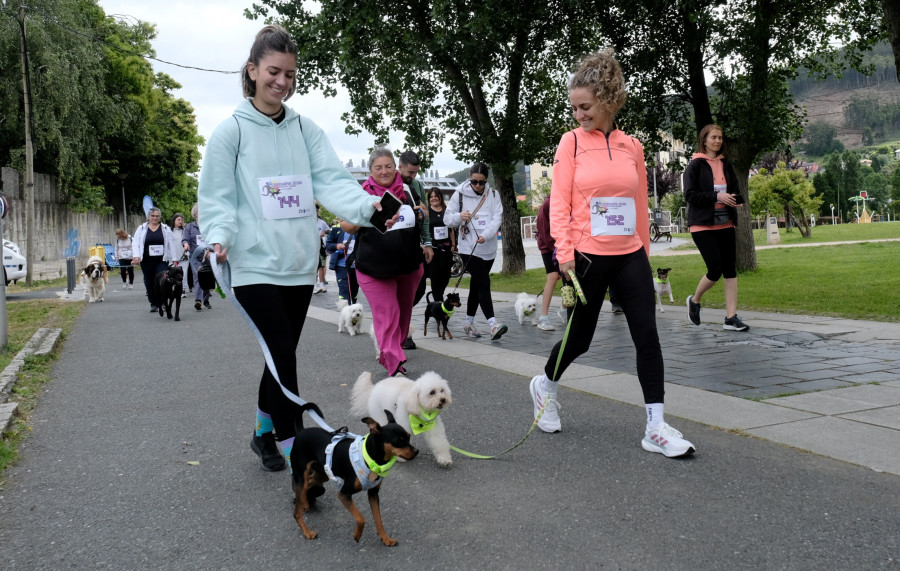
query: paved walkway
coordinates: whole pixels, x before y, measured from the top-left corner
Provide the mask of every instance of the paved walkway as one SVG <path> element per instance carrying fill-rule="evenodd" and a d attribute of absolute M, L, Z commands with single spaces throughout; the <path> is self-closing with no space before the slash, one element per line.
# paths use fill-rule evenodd
<path fill-rule="evenodd" d="M 666 413 L 728 430 L 734 430 L 900 476 L 900 324 L 797 315 L 741 311 L 741 316 L 752 328 L 747 332 L 723 331 L 724 310 L 703 309 L 701 327 L 689 323 L 684 305 L 677 301 L 656 315 L 666 367 L 667 395 Z M 497 319 L 509 325 L 509 332 L 500 341 L 470 340 L 461 335 L 463 312 L 457 312 L 450 325 L 456 336 L 452 343 L 421 334 L 424 301 L 414 311 L 414 338 L 420 348 L 530 377 L 541 372 L 553 345 L 563 337 L 563 322 L 555 317 L 556 332 L 546 332 L 517 323 L 514 310 L 515 293 L 495 292 L 493 297 Z M 605 305 L 589 351 L 567 370 L 561 385 L 635 405 L 643 404 L 637 379 L 634 352 L 624 315 L 611 313 Z M 315 295 L 310 317 L 336 323 L 336 288 L 332 277 L 329 293 Z M 526 268 L 542 267 L 536 244 L 526 240 Z M 652 244 L 655 254 L 679 242 Z M 475 323 L 487 329 L 480 311 Z M 561 306 L 554 298 L 551 315 Z"/>

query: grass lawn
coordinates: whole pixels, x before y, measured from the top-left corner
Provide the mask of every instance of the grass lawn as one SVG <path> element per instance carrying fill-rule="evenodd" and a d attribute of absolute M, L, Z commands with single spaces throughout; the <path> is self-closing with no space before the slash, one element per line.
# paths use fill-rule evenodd
<path fill-rule="evenodd" d="M 0 350 L 0 370 L 6 367 L 27 342 L 40 327 L 62 328 L 62 340 L 68 335 L 85 303 L 43 299 L 11 302 L 6 302 L 8 345 Z M 55 352 L 50 355 L 37 357 L 33 356 L 27 358 L 9 400 L 19 402 L 19 407 L 9 430 L 3 433 L 0 442 L 0 472 L 15 459 L 19 445 L 29 430 L 26 419 L 35 406 L 39 395 L 43 393 L 43 386 L 50 378 L 51 365 L 57 356 Z"/>
<path fill-rule="evenodd" d="M 782 227 L 779 231 L 782 245 L 866 240 L 889 239 L 900 239 L 900 222 L 886 222 L 885 223 L 857 224 L 821 225 L 813 227 L 810 238 L 803 238 L 797 228 L 789 232 Z M 765 228 L 753 230 L 754 242 L 757 246 L 765 246 L 767 242 Z M 689 233 L 679 233 L 672 236 L 688 240 L 689 243 L 673 248 L 679 250 L 696 250 Z"/>
<path fill-rule="evenodd" d="M 758 270 L 739 274 L 739 312 L 748 310 L 830 316 L 881 321 L 900 321 L 900 242 L 833 245 L 810 248 L 783 248 L 757 251 Z M 670 278 L 676 303 L 681 304 L 694 290 L 699 279 L 706 271 L 699 253 L 695 255 L 667 256 L 651 256 L 651 267 L 672 267 Z M 534 269 L 521 276 L 504 276 L 496 273 L 491 276 L 493 290 L 511 292 L 525 291 L 535 294 L 542 290 L 545 279 L 544 269 Z M 703 297 L 703 307 L 724 308 L 724 289 L 719 284 Z M 900 223 L 870 226 L 893 226 L 900 235 Z"/>

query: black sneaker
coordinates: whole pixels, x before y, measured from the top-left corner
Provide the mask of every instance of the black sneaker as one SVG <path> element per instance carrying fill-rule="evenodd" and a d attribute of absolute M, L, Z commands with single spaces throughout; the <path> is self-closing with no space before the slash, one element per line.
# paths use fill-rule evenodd
<path fill-rule="evenodd" d="M 403 350 L 415 350 L 417 347 L 414 341 L 411 336 L 408 336 L 401 346 Z"/>
<path fill-rule="evenodd" d="M 276 471 L 283 470 L 286 466 L 286 461 L 279 450 L 272 432 L 268 432 L 259 436 L 253 435 L 250 447 L 261 459 L 263 469 L 269 471 Z"/>
<path fill-rule="evenodd" d="M 158 312 L 159 308 L 155 305 L 151 305 L 150 308 L 150 312 L 153 313 Z"/>
<path fill-rule="evenodd" d="M 209 302 L 210 301 L 205 301 L 203 304 L 203 306 L 207 309 L 212 309 L 212 307 Z"/>
<path fill-rule="evenodd" d="M 617 314 L 624 313 L 623 309 L 620 305 L 616 304 L 612 304 L 611 309 L 614 314 Z"/>
<path fill-rule="evenodd" d="M 688 311 L 690 321 L 695 325 L 700 325 L 701 323 L 700 316 L 701 304 L 695 303 L 693 301 L 693 296 L 689 295 L 686 300 Z"/>
<path fill-rule="evenodd" d="M 732 318 L 726 318 L 723 325 L 723 329 L 727 330 L 740 331 L 745 331 L 749 329 L 749 326 L 747 325 L 735 314 Z"/>

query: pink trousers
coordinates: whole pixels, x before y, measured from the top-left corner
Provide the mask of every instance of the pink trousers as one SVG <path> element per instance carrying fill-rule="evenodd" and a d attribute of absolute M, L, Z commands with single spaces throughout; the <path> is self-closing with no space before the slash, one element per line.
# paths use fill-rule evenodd
<path fill-rule="evenodd" d="M 383 278 L 377 278 L 369 276 L 357 269 L 358 282 L 371 308 L 373 324 L 380 351 L 379 363 L 387 369 L 388 375 L 393 375 L 406 358 L 401 346 L 408 336 L 414 297 L 424 271 L 422 264 L 412 273 Z"/>

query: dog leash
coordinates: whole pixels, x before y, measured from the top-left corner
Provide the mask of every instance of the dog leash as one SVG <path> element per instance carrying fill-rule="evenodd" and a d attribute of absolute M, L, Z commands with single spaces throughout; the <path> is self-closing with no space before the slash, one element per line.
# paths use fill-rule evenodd
<path fill-rule="evenodd" d="M 476 459 L 492 459 L 497 458 L 510 452 L 524 443 L 530 436 L 535 429 L 547 406 L 550 402 L 550 399 L 546 399 L 539 411 L 529 429 L 522 439 L 507 449 L 495 455 L 484 455 L 466 451 L 452 445 L 449 447 L 453 450 L 465 456 Z M 579 300 L 584 306 L 587 303 L 586 298 L 574 272 L 570 269 L 568 273 L 573 285 L 565 287 L 573 287 L 573 302 L 571 306 L 573 309 Z M 554 369 L 553 378 L 556 378 L 561 360 L 567 341 L 573 319 L 568 319 L 562 342 Z"/>
<path fill-rule="evenodd" d="M 227 261 L 220 267 L 215 252 L 210 251 L 209 259 L 215 276 L 217 280 L 217 290 L 222 297 L 227 297 L 232 303 L 240 314 L 247 322 L 262 349 L 267 367 L 286 397 L 293 402 L 301 406 L 306 405 L 306 401 L 286 388 L 281 382 L 269 349 L 262 335 L 250 317 L 234 295 L 231 286 L 231 279 L 230 266 Z M 326 423 L 322 417 L 312 410 L 306 410 L 308 414 L 320 427 L 329 432 L 336 431 Z"/>

